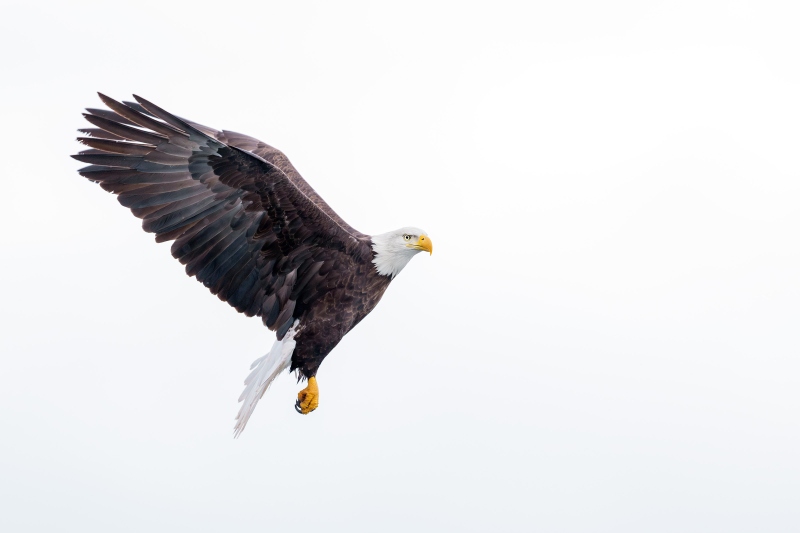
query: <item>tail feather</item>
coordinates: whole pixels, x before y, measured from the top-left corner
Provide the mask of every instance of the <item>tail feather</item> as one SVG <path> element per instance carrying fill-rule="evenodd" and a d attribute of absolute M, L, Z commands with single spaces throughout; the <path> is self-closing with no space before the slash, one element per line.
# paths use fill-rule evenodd
<path fill-rule="evenodd" d="M 297 319 L 281 340 L 275 342 L 267 354 L 254 361 L 250 367 L 251 371 L 245 381 L 245 388 L 238 401 L 243 403 L 236 417 L 236 423 L 234 429 L 234 438 L 238 438 L 244 429 L 257 404 L 272 382 L 279 374 L 289 367 L 296 342 L 294 338 L 299 323 Z"/>

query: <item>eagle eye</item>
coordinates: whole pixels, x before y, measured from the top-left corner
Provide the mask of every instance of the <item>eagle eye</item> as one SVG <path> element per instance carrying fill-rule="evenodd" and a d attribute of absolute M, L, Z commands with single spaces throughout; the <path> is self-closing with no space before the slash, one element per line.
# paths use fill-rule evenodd
<path fill-rule="evenodd" d="M 409 234 L 404 234 L 403 237 L 406 241 L 410 241 L 411 237 Z"/>

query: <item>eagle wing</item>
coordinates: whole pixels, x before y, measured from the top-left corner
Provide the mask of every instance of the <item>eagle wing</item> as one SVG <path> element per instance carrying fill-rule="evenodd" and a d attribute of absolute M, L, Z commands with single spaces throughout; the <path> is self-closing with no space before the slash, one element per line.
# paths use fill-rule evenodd
<path fill-rule="evenodd" d="M 180 118 L 137 96 L 137 103 L 120 103 L 101 94 L 101 98 L 110 110 L 88 109 L 85 118 L 96 127 L 79 130 L 91 136 L 78 139 L 91 148 L 72 157 L 89 165 L 78 172 L 118 196 L 119 202 L 143 220 L 143 230 L 156 234 L 157 243 L 174 239 L 171 254 L 186 266 L 187 274 L 195 277 L 220 298 L 248 316 L 260 316 L 267 327 L 277 331 L 279 340 L 314 298 L 339 281 L 328 279 L 348 270 L 347 265 L 371 260 L 370 238 L 347 225 L 304 180 L 281 152 L 253 138 L 231 132 L 214 130 Z"/>

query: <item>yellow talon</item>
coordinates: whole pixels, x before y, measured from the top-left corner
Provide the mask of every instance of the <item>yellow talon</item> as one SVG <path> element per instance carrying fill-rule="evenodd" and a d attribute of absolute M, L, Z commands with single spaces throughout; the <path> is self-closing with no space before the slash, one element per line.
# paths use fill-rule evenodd
<path fill-rule="evenodd" d="M 307 387 L 299 392 L 295 407 L 296 411 L 302 414 L 307 414 L 313 411 L 318 407 L 319 401 L 319 392 L 316 380 L 313 376 L 309 378 Z"/>

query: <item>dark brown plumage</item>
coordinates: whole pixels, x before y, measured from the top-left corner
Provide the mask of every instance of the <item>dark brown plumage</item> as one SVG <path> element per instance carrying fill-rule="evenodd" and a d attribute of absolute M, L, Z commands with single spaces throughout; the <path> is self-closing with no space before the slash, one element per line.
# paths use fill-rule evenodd
<path fill-rule="evenodd" d="M 80 174 L 118 196 L 119 202 L 143 220 L 144 230 L 155 234 L 158 242 L 173 240 L 172 255 L 186 266 L 187 275 L 194 276 L 220 298 L 247 316 L 258 316 L 281 339 L 297 319 L 300 323 L 290 365 L 308 379 L 316 374 L 320 364 L 341 338 L 374 308 L 392 279 L 375 271 L 370 237 L 355 230 L 340 218 L 304 180 L 281 151 L 250 137 L 229 131 L 218 131 L 177 117 L 137 96 L 137 102 L 120 103 L 100 94 L 108 109 L 88 109 L 84 116 L 95 127 L 79 130 L 89 136 L 78 139 L 90 148 L 72 157 L 90 165 L 79 170 Z"/>

